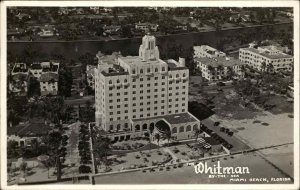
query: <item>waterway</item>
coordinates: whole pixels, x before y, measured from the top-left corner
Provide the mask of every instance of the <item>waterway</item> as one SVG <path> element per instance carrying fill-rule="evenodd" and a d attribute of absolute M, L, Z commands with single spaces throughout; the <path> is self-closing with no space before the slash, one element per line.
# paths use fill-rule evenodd
<path fill-rule="evenodd" d="M 141 43 L 141 38 L 130 38 L 132 39 L 127 39 L 103 41 L 64 41 L 42 42 L 8 42 L 7 45 L 8 52 L 18 55 L 22 54 L 26 48 L 32 48 L 47 55 L 56 54 L 61 54 L 68 60 L 72 59 L 77 60 L 79 56 L 89 53 L 94 55 L 99 51 L 110 54 L 115 51 L 120 51 L 124 56 L 129 55 L 137 55 L 139 47 Z M 225 39 L 235 42 L 237 37 L 242 33 L 251 33 L 251 37 L 245 40 L 262 40 L 267 37 L 266 31 L 270 31 L 270 26 L 255 26 L 257 27 L 245 28 L 231 29 L 219 31 L 199 32 L 195 33 L 177 34 L 162 36 L 157 36 L 157 44 L 159 47 L 160 53 L 163 58 L 173 58 L 178 55 L 178 49 L 181 49 L 181 56 L 187 56 L 192 50 L 193 45 L 207 44 L 216 47 Z M 278 32 L 283 30 L 288 31 L 293 24 L 291 23 L 285 23 L 283 24 L 279 24 L 273 25 L 271 31 Z M 268 37 L 272 39 L 273 35 Z"/>

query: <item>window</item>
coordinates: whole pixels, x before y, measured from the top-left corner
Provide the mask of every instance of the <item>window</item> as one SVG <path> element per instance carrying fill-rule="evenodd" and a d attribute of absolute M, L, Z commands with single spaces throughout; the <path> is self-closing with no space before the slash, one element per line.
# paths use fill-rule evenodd
<path fill-rule="evenodd" d="M 136 88 L 136 85 L 133 85 L 133 88 Z"/>
<path fill-rule="evenodd" d="M 154 104 L 157 104 L 157 101 L 154 101 Z"/>
<path fill-rule="evenodd" d="M 132 82 L 136 82 L 136 79 L 132 79 Z"/>
<path fill-rule="evenodd" d="M 117 83 L 120 83 L 120 81 L 121 80 L 117 79 Z"/>
<path fill-rule="evenodd" d="M 112 90 L 113 88 L 114 87 L 109 87 L 109 90 Z"/>
<path fill-rule="evenodd" d="M 143 96 L 141 96 L 140 98 L 142 101 L 143 97 Z"/>
<path fill-rule="evenodd" d="M 162 91 L 165 91 L 165 88 L 162 88 Z"/>
<path fill-rule="evenodd" d="M 158 72 L 158 68 L 155 68 L 155 72 Z"/>
<path fill-rule="evenodd" d="M 169 87 L 169 90 L 172 90 L 172 87 Z"/>
<path fill-rule="evenodd" d="M 128 95 L 128 92 L 124 92 L 124 95 Z"/>
<path fill-rule="evenodd" d="M 126 113 L 128 113 L 128 110 L 123 111 Z"/>
<path fill-rule="evenodd" d="M 117 110 L 117 114 L 120 114 L 122 112 L 118 111 Z"/>
<path fill-rule="evenodd" d="M 150 90 L 147 90 L 147 93 L 150 93 Z"/>
<path fill-rule="evenodd" d="M 161 109 L 164 109 L 164 106 L 161 106 Z"/>
<path fill-rule="evenodd" d="M 124 107 L 128 107 L 128 104 L 125 104 Z"/>
<path fill-rule="evenodd" d="M 109 103 L 112 103 L 113 101 L 114 100 L 109 100 Z"/>
<path fill-rule="evenodd" d="M 164 103 L 166 101 L 162 100 L 161 99 L 161 103 Z"/>
<path fill-rule="evenodd" d="M 117 99 L 117 102 L 120 102 L 120 99 Z"/>
<path fill-rule="evenodd" d="M 179 78 L 179 74 L 176 74 L 176 78 Z"/>
<path fill-rule="evenodd" d="M 155 80 L 158 80 L 158 77 L 155 77 Z"/>
<path fill-rule="evenodd" d="M 120 108 L 120 105 L 117 105 L 117 108 Z"/>
<path fill-rule="evenodd" d="M 128 101 L 128 98 L 124 98 L 124 101 Z"/>
<path fill-rule="evenodd" d="M 135 69 L 132 69 L 132 74 L 135 74 L 136 73 Z"/>
<path fill-rule="evenodd" d="M 175 127 L 172 129 L 172 133 L 177 133 L 177 127 Z"/>
<path fill-rule="evenodd" d="M 113 109 L 113 106 L 109 106 L 110 109 Z"/>
<path fill-rule="evenodd" d="M 154 110 L 157 110 L 157 107 L 154 107 Z"/>
<path fill-rule="evenodd" d="M 165 85 L 165 82 L 162 82 L 162 85 Z"/>
<path fill-rule="evenodd" d="M 150 107 L 148 107 L 147 109 L 149 112 L 150 108 Z"/>
<path fill-rule="evenodd" d="M 111 115 L 113 115 L 113 112 L 108 113 Z"/>
<path fill-rule="evenodd" d="M 143 73 L 143 69 L 140 69 L 140 73 Z"/>
<path fill-rule="evenodd" d="M 154 98 L 157 98 L 158 96 L 159 95 L 154 95 Z"/>
<path fill-rule="evenodd" d="M 186 75 L 187 74 L 183 73 L 183 77 L 186 77 Z"/>
<path fill-rule="evenodd" d="M 143 78 L 140 78 L 140 81 L 143 81 Z"/>
<path fill-rule="evenodd" d="M 156 86 L 158 86 L 158 83 L 153 84 Z"/>
<path fill-rule="evenodd" d="M 117 93 L 117 96 L 120 96 L 120 93 Z"/>
<path fill-rule="evenodd" d="M 140 104 L 142 107 L 143 103 L 143 102 L 141 102 Z"/>
<path fill-rule="evenodd" d="M 143 87 L 143 84 L 140 84 L 140 87 Z"/>
<path fill-rule="evenodd" d="M 162 67 L 162 71 L 165 71 L 165 67 Z"/>
<path fill-rule="evenodd" d="M 131 92 L 134 94 L 136 94 L 136 91 Z"/>
<path fill-rule="evenodd" d="M 165 79 L 165 76 L 162 76 L 162 79 Z"/>
<path fill-rule="evenodd" d="M 191 131 L 191 126 L 189 124 L 186 129 L 186 131 Z"/>
<path fill-rule="evenodd" d="M 179 132 L 184 132 L 184 127 L 182 125 L 179 129 Z"/>
<path fill-rule="evenodd" d="M 133 97 L 133 100 L 136 100 L 136 97 Z"/>
<path fill-rule="evenodd" d="M 112 80 L 109 80 L 109 84 L 112 84 Z"/>
<path fill-rule="evenodd" d="M 109 93 L 109 96 L 113 96 L 113 94 L 111 93 Z"/>
<path fill-rule="evenodd" d="M 150 68 L 147 68 L 147 72 L 150 73 L 151 72 Z"/>
<path fill-rule="evenodd" d="M 147 87 L 150 87 L 150 84 L 147 84 Z"/>
<path fill-rule="evenodd" d="M 133 112 L 136 112 L 136 109 L 133 109 Z"/>

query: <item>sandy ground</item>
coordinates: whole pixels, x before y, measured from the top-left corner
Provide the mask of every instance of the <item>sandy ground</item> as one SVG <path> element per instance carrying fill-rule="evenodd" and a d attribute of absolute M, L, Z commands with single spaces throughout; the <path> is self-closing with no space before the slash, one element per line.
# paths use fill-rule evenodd
<path fill-rule="evenodd" d="M 155 172 L 149 172 L 143 173 L 142 171 L 119 174 L 116 174 L 104 176 L 98 176 L 95 178 L 96 184 L 172 184 L 170 183 L 179 184 L 200 184 L 241 183 L 243 184 L 248 183 L 290 183 L 290 181 L 286 182 L 281 182 L 271 181 L 271 178 L 284 177 L 280 172 L 255 153 L 244 155 L 237 155 L 233 158 L 228 157 L 226 160 L 222 159 L 220 165 L 223 167 L 241 167 L 245 166 L 249 167 L 250 174 L 244 174 L 239 175 L 239 178 L 245 178 L 246 182 L 238 182 L 230 181 L 230 179 L 235 179 L 228 176 L 217 178 L 209 178 L 208 174 L 196 174 L 193 166 L 186 166 L 186 165 L 182 168 L 173 168 L 169 171 L 164 170 L 159 172 L 157 168 Z M 266 178 L 266 182 L 254 182 L 249 179 L 254 177 L 257 178 Z M 210 167 L 217 162 L 213 162 L 209 161 L 207 163 Z"/>
<path fill-rule="evenodd" d="M 285 145 L 283 146 L 270 149 L 263 150 L 261 151 L 265 157 L 266 158 L 278 167 L 283 171 L 289 175 L 293 177 L 294 175 L 294 161 L 293 163 L 294 156 L 293 152 L 294 148 L 293 144 L 289 144 L 291 145 Z"/>
<path fill-rule="evenodd" d="M 289 118 L 287 113 L 283 114 L 274 115 L 269 113 L 260 115 L 253 119 L 235 120 L 223 120 L 214 115 L 212 119 L 220 121 L 222 126 L 237 130 L 238 132 L 234 134 L 241 138 L 243 142 L 247 143 L 249 145 L 254 148 L 280 144 L 289 143 L 293 142 L 293 118 Z M 261 125 L 267 122 L 268 126 Z M 254 121 L 258 121 L 257 123 Z"/>

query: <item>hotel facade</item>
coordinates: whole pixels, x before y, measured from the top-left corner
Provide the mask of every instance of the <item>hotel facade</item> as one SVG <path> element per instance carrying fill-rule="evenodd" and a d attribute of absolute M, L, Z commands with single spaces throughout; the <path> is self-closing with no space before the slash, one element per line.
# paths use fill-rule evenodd
<path fill-rule="evenodd" d="M 113 61 L 99 61 L 98 66 L 95 70 L 95 103 L 96 111 L 95 115 L 96 121 L 96 125 L 108 133 L 112 139 L 116 141 L 149 134 L 153 139 L 156 133 L 163 135 L 169 130 L 173 137 L 178 140 L 184 139 L 193 138 L 193 130 L 200 129 L 200 121 L 188 112 L 188 91 L 189 71 L 185 66 L 184 58 L 178 61 L 166 62 L 159 58 L 159 50 L 156 44 L 156 40 L 154 36 L 147 35 L 143 37 L 139 50 L 139 56 L 116 57 Z M 164 127 L 156 125 L 158 122 L 163 124 Z"/>
<path fill-rule="evenodd" d="M 244 63 L 245 63 L 252 68 L 257 70 L 260 71 L 265 71 L 269 69 L 271 72 L 275 72 L 284 71 L 292 72 L 293 68 L 293 56 L 284 53 L 279 49 L 274 46 L 262 46 L 264 47 L 252 48 L 241 48 L 239 51 L 239 60 Z"/>

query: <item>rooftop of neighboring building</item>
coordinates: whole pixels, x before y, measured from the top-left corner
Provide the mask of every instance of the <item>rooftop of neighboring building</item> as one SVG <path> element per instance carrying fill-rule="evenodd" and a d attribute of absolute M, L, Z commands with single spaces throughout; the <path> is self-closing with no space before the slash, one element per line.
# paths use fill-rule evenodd
<path fill-rule="evenodd" d="M 28 77 L 29 77 L 28 74 L 29 73 L 16 73 L 18 74 L 14 74 L 12 77 L 13 80 L 16 81 L 27 81 Z"/>
<path fill-rule="evenodd" d="M 243 63 L 237 59 L 230 57 L 217 57 L 213 58 L 204 57 L 200 58 L 195 58 L 195 61 L 198 61 L 202 63 L 202 64 L 209 65 L 213 67 L 217 67 L 221 65 L 222 66 L 227 67 L 231 67 L 237 65 L 243 65 Z"/>
<path fill-rule="evenodd" d="M 54 73 L 43 73 L 42 75 L 41 73 L 40 82 L 48 82 L 52 80 L 53 81 L 58 82 L 59 76 L 58 74 Z"/>
<path fill-rule="evenodd" d="M 28 71 L 28 69 L 25 63 L 15 63 L 14 67 L 12 72 L 15 73 L 27 73 Z"/>
<path fill-rule="evenodd" d="M 240 48 L 257 54 L 259 54 L 268 58 L 273 59 L 288 58 L 293 58 L 293 56 L 283 53 L 271 54 L 266 51 L 260 51 L 254 48 Z"/>
<path fill-rule="evenodd" d="M 218 50 L 210 46 L 206 45 L 203 45 L 199 46 L 195 46 L 193 47 L 195 51 L 201 51 L 199 50 L 203 51 L 207 52 L 207 53 L 212 55 L 217 54 L 224 54 L 224 52 Z"/>
<path fill-rule="evenodd" d="M 14 135 L 22 137 L 36 137 L 45 135 L 51 130 L 51 126 L 41 122 L 33 122 L 35 123 L 30 123 L 20 124 L 16 126 L 7 128 L 7 135 Z"/>

